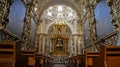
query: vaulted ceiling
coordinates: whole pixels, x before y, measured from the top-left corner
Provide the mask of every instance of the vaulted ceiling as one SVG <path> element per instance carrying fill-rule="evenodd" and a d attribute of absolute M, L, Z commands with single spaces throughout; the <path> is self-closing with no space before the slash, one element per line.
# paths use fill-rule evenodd
<path fill-rule="evenodd" d="M 77 33 L 77 32 L 73 30 L 75 29 L 73 28 L 78 29 L 74 27 L 78 27 L 76 26 L 75 25 L 80 22 L 82 23 L 85 21 L 81 22 L 80 20 L 85 20 L 84 16 L 87 14 L 87 9 L 88 11 L 89 5 L 93 4 L 91 5 L 96 5 L 98 1 L 96 0 L 34 0 L 35 6 L 35 10 L 37 15 L 36 16 L 36 17 L 40 24 L 41 23 L 42 23 L 43 28 L 42 26 L 42 32 L 45 33 L 47 32 L 49 28 L 53 23 L 48 23 L 46 24 L 47 30 L 45 27 L 44 29 L 45 25 L 45 24 L 41 22 L 43 22 L 47 23 L 46 22 L 54 22 L 50 20 L 53 20 L 55 18 L 52 18 L 48 17 L 50 18 L 46 17 L 45 16 L 45 12 L 51 9 L 49 8 L 52 7 L 52 11 L 55 10 L 53 8 L 57 8 L 56 4 L 57 5 L 65 5 L 62 7 L 70 7 L 70 10 L 71 8 L 74 13 L 75 13 L 76 19 L 71 21 L 70 19 L 71 24 L 69 23 L 66 24 L 71 28 L 72 32 L 73 33 Z M 76 24 L 72 23 L 75 22 L 76 22 Z M 44 17 L 44 21 L 43 19 Z M 46 20 L 47 18 L 47 21 Z"/>
<path fill-rule="evenodd" d="M 37 10 L 38 18 L 40 18 L 44 11 L 45 10 L 51 6 L 58 5 L 65 5 L 72 8 L 72 9 L 76 11 L 78 16 L 81 17 L 85 10 L 86 8 L 87 10 L 87 5 L 93 4 L 91 5 L 96 5 L 99 0 L 34 0 L 35 6 L 35 7 L 39 9 Z"/>

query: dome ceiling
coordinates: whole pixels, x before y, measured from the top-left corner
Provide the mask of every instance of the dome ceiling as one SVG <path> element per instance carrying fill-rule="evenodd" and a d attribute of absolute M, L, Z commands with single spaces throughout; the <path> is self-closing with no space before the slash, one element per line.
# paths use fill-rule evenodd
<path fill-rule="evenodd" d="M 56 6 L 52 6 L 45 10 L 43 15 L 42 18 L 42 19 L 47 18 L 45 19 L 50 20 L 54 22 L 55 21 L 59 19 L 65 22 L 69 22 L 78 18 L 78 17 L 75 11 L 71 8 L 64 5 L 54 5 Z"/>
<path fill-rule="evenodd" d="M 45 32 L 47 33 L 49 29 L 50 26 L 57 22 L 59 24 L 60 22 L 60 25 L 62 21 L 63 22 L 70 27 L 71 31 L 74 32 L 77 26 L 75 25 L 78 23 L 78 19 L 79 19 L 77 14 L 75 10 L 72 9 L 72 8 L 65 5 L 53 5 L 55 6 L 51 6 L 44 11 L 41 17 L 42 23 L 41 28 L 45 30 L 40 31 L 42 32 L 46 33 Z"/>

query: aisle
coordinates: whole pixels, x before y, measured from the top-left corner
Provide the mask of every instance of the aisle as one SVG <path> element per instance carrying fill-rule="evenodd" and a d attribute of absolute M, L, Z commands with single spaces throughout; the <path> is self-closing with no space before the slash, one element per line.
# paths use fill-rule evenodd
<path fill-rule="evenodd" d="M 54 67 L 66 67 L 65 64 L 57 63 L 52 66 Z"/>

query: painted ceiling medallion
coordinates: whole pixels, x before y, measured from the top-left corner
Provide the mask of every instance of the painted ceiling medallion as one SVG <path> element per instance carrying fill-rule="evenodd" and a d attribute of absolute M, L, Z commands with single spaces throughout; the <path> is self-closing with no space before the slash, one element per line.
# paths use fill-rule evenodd
<path fill-rule="evenodd" d="M 78 16 L 77 16 L 75 11 L 69 7 L 64 5 L 54 5 L 56 6 L 52 6 L 45 10 L 44 14 L 44 18 L 46 18 L 50 20 L 55 21 L 59 19 L 59 18 L 65 22 L 67 22 L 78 18 Z"/>

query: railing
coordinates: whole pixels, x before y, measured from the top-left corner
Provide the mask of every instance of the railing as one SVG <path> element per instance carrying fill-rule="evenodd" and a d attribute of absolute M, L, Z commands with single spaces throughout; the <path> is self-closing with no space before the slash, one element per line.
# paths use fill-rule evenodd
<path fill-rule="evenodd" d="M 99 51 L 100 49 L 100 45 L 104 45 L 102 44 L 107 45 L 116 45 L 117 41 L 118 32 L 116 31 L 115 31 L 111 33 L 102 38 L 97 40 L 97 41 L 94 42 L 94 46 L 90 45 L 87 47 L 82 50 L 88 51 L 86 50 Z"/>
<path fill-rule="evenodd" d="M 106 45 L 116 45 L 117 41 L 118 32 L 116 31 L 113 32 L 100 39 L 98 39 L 95 43 L 96 48 L 99 50 L 101 44 L 102 46 L 103 44 Z"/>
<path fill-rule="evenodd" d="M 0 41 L 14 41 L 21 40 L 21 38 L 12 33 L 6 29 L 0 29 Z"/>

